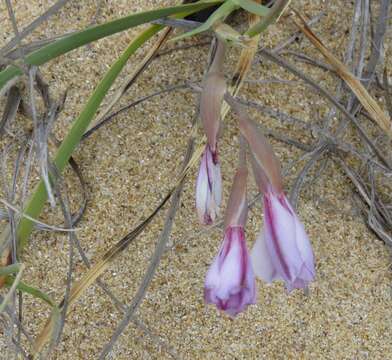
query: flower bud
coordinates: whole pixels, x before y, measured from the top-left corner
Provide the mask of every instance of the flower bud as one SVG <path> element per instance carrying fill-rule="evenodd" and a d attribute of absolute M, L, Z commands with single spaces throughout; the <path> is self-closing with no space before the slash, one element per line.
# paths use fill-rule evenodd
<path fill-rule="evenodd" d="M 219 213 L 219 209 L 221 202 L 222 185 L 220 165 L 218 159 L 217 152 L 213 153 L 208 144 L 207 144 L 201 160 L 196 186 L 196 206 L 200 222 L 203 224 L 208 225 L 212 224 L 215 220 Z"/>

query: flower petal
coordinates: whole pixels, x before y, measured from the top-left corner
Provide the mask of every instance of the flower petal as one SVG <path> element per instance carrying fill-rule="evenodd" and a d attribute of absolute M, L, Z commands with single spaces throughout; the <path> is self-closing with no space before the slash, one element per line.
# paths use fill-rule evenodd
<path fill-rule="evenodd" d="M 263 280 L 268 283 L 272 283 L 275 279 L 276 280 L 280 279 L 279 275 L 271 259 L 270 254 L 267 248 L 263 232 L 260 233 L 255 242 L 250 255 L 253 268 L 255 275 Z"/>
<path fill-rule="evenodd" d="M 231 316 L 234 316 L 245 309 L 250 304 L 254 304 L 256 299 L 255 280 L 245 242 L 245 235 L 243 227 L 228 227 L 225 232 L 225 236 L 218 254 L 215 258 L 208 271 L 205 282 L 204 296 L 206 303 L 212 303 L 216 305 L 218 309 L 222 310 Z"/>
<path fill-rule="evenodd" d="M 292 213 L 285 207 L 280 198 L 270 191 L 264 197 L 265 218 L 264 219 L 265 227 L 264 231 L 266 244 L 273 265 L 277 270 L 280 276 L 287 282 L 293 282 L 302 269 L 303 261 L 296 242 L 296 231 L 295 222 Z"/>
<path fill-rule="evenodd" d="M 210 224 L 214 221 L 218 214 L 221 201 L 221 191 L 222 191 L 220 166 L 217 155 L 212 153 L 208 145 L 207 145 L 203 154 L 196 183 L 196 206 L 199 219 L 202 224 Z"/>

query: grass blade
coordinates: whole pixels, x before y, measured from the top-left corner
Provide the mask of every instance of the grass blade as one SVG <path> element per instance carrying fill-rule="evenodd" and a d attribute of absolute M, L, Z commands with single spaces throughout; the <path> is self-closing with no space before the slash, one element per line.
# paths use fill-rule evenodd
<path fill-rule="evenodd" d="M 269 8 L 260 4 L 257 4 L 255 1 L 251 0 L 232 0 L 233 2 L 234 3 L 238 5 L 245 10 L 249 12 L 262 17 L 267 16 L 269 12 Z"/>
<path fill-rule="evenodd" d="M 221 5 L 217 10 L 215 10 L 203 24 L 195 29 L 185 33 L 170 40 L 172 42 L 188 37 L 193 36 L 200 33 L 208 30 L 218 21 L 226 17 L 232 12 L 238 8 L 236 4 L 230 0 L 228 0 Z"/>
<path fill-rule="evenodd" d="M 16 286 L 16 290 L 17 289 L 25 293 L 27 293 L 37 298 L 42 300 L 50 306 L 53 307 L 57 307 L 57 305 L 53 302 L 49 296 L 40 290 L 27 284 L 22 281 L 18 281 Z M 16 280 L 17 279 L 13 276 L 8 276 L 6 279 L 5 284 L 8 287 L 12 287 Z"/>
<path fill-rule="evenodd" d="M 14 277 L 8 276 L 5 283 L 10 289 L 9 291 L 4 298 L 2 303 L 0 305 L 0 313 L 3 312 L 7 304 L 10 300 L 17 287 L 20 282 L 21 277 L 25 267 L 24 264 L 20 264 L 17 275 Z"/>
<path fill-rule="evenodd" d="M 27 65 L 33 65 L 38 66 L 43 64 L 50 60 L 91 42 L 151 21 L 164 17 L 184 12 L 194 12 L 220 3 L 221 1 L 206 0 L 202 2 L 158 9 L 130 15 L 107 23 L 95 26 L 60 39 L 26 56 L 25 60 Z M 10 65 L 4 70 L 0 72 L 0 89 L 4 87 L 7 82 L 16 76 L 23 74 L 22 69 L 14 65 Z"/>
<path fill-rule="evenodd" d="M 278 20 L 281 15 L 288 6 L 291 0 L 276 0 L 274 4 L 265 17 L 264 17 L 258 22 L 250 27 L 245 33 L 245 35 L 252 37 L 264 31 L 268 26 Z"/>
<path fill-rule="evenodd" d="M 18 266 L 20 270 L 16 277 L 12 276 L 8 276 L 5 280 L 5 286 L 9 287 L 10 290 L 4 299 L 2 304 L 0 306 L 0 313 L 2 312 L 9 298 L 16 289 L 24 293 L 30 294 L 30 295 L 43 301 L 48 304 L 51 308 L 51 315 L 50 319 L 51 325 L 52 330 L 50 336 L 50 341 L 56 339 L 58 333 L 60 314 L 60 310 L 53 300 L 49 296 L 39 289 L 29 285 L 20 280 L 24 268 L 24 264 L 12 264 Z"/>
<path fill-rule="evenodd" d="M 19 263 L 15 263 L 4 267 L 0 267 L 0 276 L 5 276 L 18 272 L 20 268 L 21 264 Z"/>

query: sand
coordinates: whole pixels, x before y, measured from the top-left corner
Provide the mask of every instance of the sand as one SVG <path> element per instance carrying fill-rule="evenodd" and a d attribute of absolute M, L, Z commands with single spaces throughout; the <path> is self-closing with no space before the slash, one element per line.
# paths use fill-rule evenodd
<path fill-rule="evenodd" d="M 233 320 L 203 303 L 204 276 L 221 240 L 222 232 L 220 228 L 206 229 L 198 224 L 194 206 L 195 168 L 188 177 L 170 241 L 175 244 L 166 252 L 143 302 L 137 312 L 137 317 L 154 337 L 146 334 L 141 327 L 131 322 L 111 353 L 112 359 L 171 359 L 173 355 L 183 359 L 392 359 L 392 325 L 390 253 L 387 248 L 366 226 L 353 206 L 351 185 L 340 168 L 330 162 L 321 176 L 309 184 L 301 194 L 298 211 L 312 242 L 317 264 L 317 279 L 310 287 L 309 296 L 298 290 L 288 296 L 282 283 L 268 285 L 258 282 L 258 303 Z M 82 144 L 74 154 L 88 185 L 88 206 L 77 236 L 92 263 L 150 213 L 169 190 L 181 165 L 198 97 L 188 91 L 176 91 L 153 99 L 121 115 Z M 138 30 L 133 29 L 72 52 L 40 67 L 56 98 L 68 89 L 66 106 L 56 125 L 56 134 L 62 139 L 101 77 Z M 52 359 L 96 359 L 122 317 L 99 287 L 93 285 L 73 308 L 67 319 L 62 340 Z M 59 302 L 63 295 L 68 255 L 67 239 L 64 235 L 35 231 L 22 258 L 26 268 L 23 280 L 47 292 Z M 201 79 L 209 48 L 205 46 L 175 52 L 154 61 L 121 102 L 119 106 L 167 86 Z M 163 225 L 163 212 L 104 275 L 103 279 L 123 302 L 129 304 L 138 288 Z M 241 95 L 309 121 L 322 118 L 329 108 L 325 101 L 300 83 L 294 85 L 246 83 Z M 331 50 L 342 59 L 344 53 L 353 9 L 350 1 L 300 0 L 292 3 L 311 17 L 324 10 L 326 15 L 314 28 Z M 29 41 L 83 28 L 95 17 L 97 1 L 70 1 L 61 11 L 25 41 Z M 237 155 L 237 135 L 234 117 L 228 116 L 221 141 L 221 151 L 225 201 L 228 195 Z M 174 3 L 174 1 L 104 1 L 97 19 L 99 23 L 137 11 Z M 25 295 L 24 325 L 35 336 L 48 316 L 47 307 L 37 300 Z M 54 1 L 14 1 L 18 25 L 22 28 Z M 295 29 L 293 23 L 283 20 L 262 37 L 263 46 L 272 47 L 288 37 Z M 269 64 L 256 60 L 248 79 L 279 78 L 293 80 L 291 75 Z M 290 134 L 310 143 L 315 139 L 260 112 L 251 111 L 254 118 L 265 126 L 282 131 L 289 128 Z M 331 74 L 307 65 L 297 65 L 330 90 L 336 89 L 337 81 Z M 262 219 L 260 203 L 249 214 L 247 236 L 249 247 L 256 238 Z M 301 150 L 271 140 L 284 166 L 301 155 Z M 4 4 L 0 4 L 0 46 L 13 36 Z M 65 175 L 72 191 L 73 207 L 77 207 L 79 196 L 74 177 L 68 170 Z M 291 48 L 319 58 L 318 53 L 304 40 Z M 285 185 L 288 190 L 300 168 L 301 163 L 290 169 Z M 144 53 L 145 47 L 131 59 L 124 72 L 129 73 Z M 235 64 L 239 52 L 233 49 L 227 62 L 227 75 Z M 62 222 L 60 214 L 46 214 L 42 219 L 53 224 Z M 79 279 L 86 269 L 78 257 L 74 279 Z M 385 53 L 391 55 L 390 31 Z M 9 353 L 5 347 L 0 358 L 9 359 Z M 200 37 L 184 43 L 203 41 Z M 256 193 L 252 180 L 251 197 Z"/>

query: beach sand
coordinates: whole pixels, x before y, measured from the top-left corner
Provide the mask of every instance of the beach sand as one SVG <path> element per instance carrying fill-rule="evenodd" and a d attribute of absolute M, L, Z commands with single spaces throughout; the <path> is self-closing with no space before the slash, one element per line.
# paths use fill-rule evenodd
<path fill-rule="evenodd" d="M 298 210 L 311 240 L 316 258 L 317 276 L 307 296 L 300 290 L 287 294 L 281 281 L 269 286 L 258 281 L 258 302 L 233 320 L 203 302 L 204 276 L 221 242 L 222 228 L 203 228 L 198 224 L 194 203 L 195 167 L 186 182 L 167 251 L 136 315 L 115 346 L 110 359 L 169 359 L 173 356 L 186 359 L 392 359 L 392 323 L 390 254 L 388 249 L 367 227 L 353 204 L 352 195 L 353 188 L 341 169 L 333 161 L 328 163 L 321 176 L 310 177 L 300 195 Z M 196 111 L 197 95 L 186 89 L 167 93 L 143 103 L 120 115 L 81 144 L 75 153 L 75 159 L 81 167 L 88 189 L 88 207 L 76 235 L 92 263 L 151 213 L 175 183 L 191 131 L 191 121 Z M 62 139 L 101 78 L 140 28 L 136 28 L 104 39 L 53 60 L 40 68 L 56 99 L 67 90 L 67 101 L 55 127 L 57 137 Z M 63 337 L 52 359 L 96 359 L 122 317 L 109 298 L 94 284 L 72 308 L 65 325 Z M 26 266 L 22 280 L 43 290 L 59 302 L 64 294 L 69 251 L 67 237 L 62 234 L 35 231 L 21 259 Z M 117 108 L 165 87 L 190 81 L 199 82 L 203 77 L 209 46 L 200 46 L 170 53 L 155 60 L 118 104 Z M 98 1 L 72 1 L 23 42 L 85 28 L 95 19 L 99 24 L 134 12 L 176 3 L 172 1 L 102 1 L 100 12 L 96 15 Z M 102 279 L 122 302 L 130 304 L 145 272 L 164 223 L 166 207 L 105 273 Z M 306 121 L 321 121 L 330 107 L 325 100 L 300 82 L 287 85 L 279 83 L 260 84 L 247 82 L 241 91 L 241 96 L 281 110 Z M 345 1 L 300 0 L 292 4 L 311 18 L 321 12 L 326 14 L 313 28 L 331 50 L 342 60 L 347 45 L 353 9 L 352 3 Z M 228 115 L 220 143 L 224 189 L 224 205 L 227 199 L 238 153 L 238 136 L 235 117 Z M 24 326 L 35 336 L 42 327 L 49 313 L 47 306 L 38 300 L 24 295 Z M 14 2 L 16 18 L 21 29 L 55 2 L 33 0 Z M 302 134 L 295 126 L 281 123 L 260 111 L 250 110 L 251 115 L 264 126 L 288 134 L 310 144 L 316 140 L 309 134 Z M 262 36 L 261 45 L 270 48 L 291 36 L 296 28 L 286 15 Z M 296 80 L 291 74 L 257 58 L 248 77 L 251 81 L 274 77 L 287 80 Z M 333 74 L 298 62 L 297 66 L 332 92 L 336 91 L 338 80 Z M 260 200 L 250 211 L 247 226 L 247 239 L 249 248 L 257 236 L 262 220 Z M 271 139 L 284 168 L 303 154 L 300 150 Z M 0 45 L 6 43 L 13 35 L 4 3 L 0 4 Z M 65 174 L 74 210 L 80 202 L 80 193 L 76 177 L 68 169 Z M 320 54 L 304 39 L 289 47 L 321 60 Z M 148 48 L 144 47 L 131 58 L 115 87 L 133 70 Z M 287 191 L 305 162 L 301 161 L 290 168 L 284 180 Z M 42 220 L 51 224 L 63 223 L 60 211 L 49 211 L 49 205 Z M 238 59 L 239 49 L 232 49 L 226 62 L 226 75 L 230 75 Z M 87 269 L 77 256 L 74 275 L 77 281 Z M 386 46 L 387 65 L 391 66 L 391 35 L 388 31 Z M 10 354 L 0 338 L 0 358 L 9 359 Z M 180 41 L 182 45 L 204 42 L 205 37 Z M 256 189 L 251 179 L 249 198 L 255 197 Z M 203 135 L 199 130 L 197 144 Z M 25 121 L 20 114 L 17 121 Z"/>

